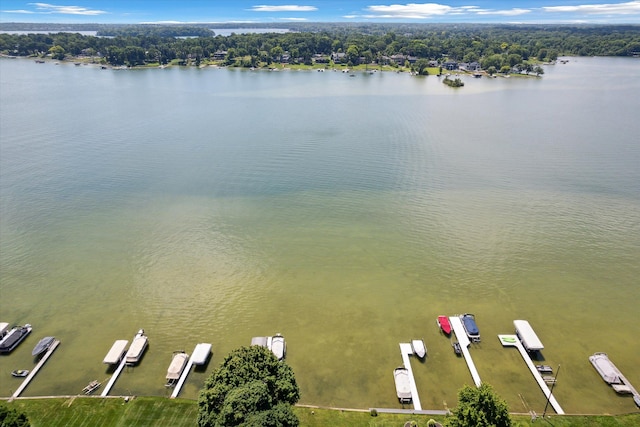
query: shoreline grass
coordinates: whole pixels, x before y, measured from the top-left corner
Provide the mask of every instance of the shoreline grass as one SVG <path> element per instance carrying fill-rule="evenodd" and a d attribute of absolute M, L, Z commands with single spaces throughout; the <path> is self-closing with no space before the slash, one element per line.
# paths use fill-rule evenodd
<path fill-rule="evenodd" d="M 184 399 L 168 399 L 164 397 L 136 397 L 127 401 L 123 398 L 74 397 L 38 398 L 20 398 L 13 401 L 0 403 L 10 408 L 14 408 L 26 413 L 33 427 L 116 427 L 138 427 L 153 426 L 179 427 L 196 425 L 198 409 L 197 401 Z M 418 426 L 426 426 L 430 419 L 443 423 L 446 417 L 440 416 L 405 414 L 380 414 L 374 416 L 368 411 L 295 406 L 294 411 L 303 427 L 338 426 L 352 427 L 369 426 L 383 427 L 390 426 L 400 426 L 412 421 Z M 618 415 L 570 415 L 558 416 L 554 415 L 533 421 L 529 415 L 512 414 L 513 426 L 551 425 L 555 427 L 630 427 L 640 425 L 640 413 Z"/>

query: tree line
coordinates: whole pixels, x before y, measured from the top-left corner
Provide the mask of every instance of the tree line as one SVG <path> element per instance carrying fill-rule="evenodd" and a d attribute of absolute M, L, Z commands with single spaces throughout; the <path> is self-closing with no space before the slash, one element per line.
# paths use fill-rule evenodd
<path fill-rule="evenodd" d="M 227 65 L 253 66 L 278 62 L 285 56 L 295 63 L 311 64 L 316 61 L 327 61 L 330 55 L 340 53 L 339 60 L 352 65 L 363 63 L 379 63 L 395 55 L 437 61 L 479 62 L 484 70 L 493 67 L 497 70 L 513 67 L 531 60 L 548 61 L 564 55 L 579 56 L 640 56 L 640 26 L 632 25 L 599 26 L 539 25 L 435 24 L 334 24 L 290 24 L 287 32 L 255 33 L 239 33 L 223 36 L 204 26 L 131 25 L 104 26 L 99 28 L 96 37 L 69 32 L 45 34 L 0 34 L 0 53 L 15 56 L 51 56 L 56 59 L 84 56 L 96 57 L 109 64 L 135 66 L 149 64 L 166 64 L 176 60 L 183 63 L 192 62 L 198 65 L 203 61 L 222 58 Z"/>

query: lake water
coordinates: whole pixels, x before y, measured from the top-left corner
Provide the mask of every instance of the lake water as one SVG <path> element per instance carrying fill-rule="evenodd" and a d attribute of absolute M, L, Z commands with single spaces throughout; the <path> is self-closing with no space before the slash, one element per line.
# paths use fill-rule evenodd
<path fill-rule="evenodd" d="M 465 363 L 453 354 L 449 340 L 438 332 L 435 321 L 438 314 L 475 313 L 483 340 L 470 350 L 483 381 L 492 384 L 514 412 L 543 411 L 546 400 L 516 350 L 501 348 L 496 334 L 513 333 L 513 319 L 528 319 L 544 344 L 544 364 L 562 367 L 554 393 L 567 413 L 624 413 L 636 410 L 632 398 L 616 396 L 587 361 L 593 352 L 607 352 L 628 379 L 640 389 L 638 305 L 640 301 L 640 60 L 578 57 L 563 65 L 547 66 L 543 78 L 465 78 L 465 88 L 448 88 L 435 75 L 424 78 L 395 73 L 279 72 L 215 69 L 102 70 L 97 67 L 16 59 L 0 59 L 0 321 L 33 324 L 33 334 L 10 355 L 0 357 L 0 395 L 9 396 L 19 383 L 8 372 L 33 367 L 31 349 L 43 336 L 56 336 L 63 343 L 23 395 L 77 394 L 91 380 L 109 377 L 102 360 L 115 339 L 131 339 L 140 327 L 147 331 L 151 344 L 140 366 L 124 371 L 111 394 L 169 395 L 163 380 L 174 350 L 191 350 L 199 342 L 212 342 L 214 354 L 208 368 L 191 374 L 180 397 L 195 399 L 205 379 L 231 350 L 250 343 L 251 337 L 282 333 L 287 340 L 288 358 L 301 388 L 301 403 L 355 408 L 398 407 L 391 371 L 402 363 L 398 343 L 423 337 L 429 350 L 426 362 L 412 362 L 423 408 L 455 407 L 457 390 L 472 381 Z"/>

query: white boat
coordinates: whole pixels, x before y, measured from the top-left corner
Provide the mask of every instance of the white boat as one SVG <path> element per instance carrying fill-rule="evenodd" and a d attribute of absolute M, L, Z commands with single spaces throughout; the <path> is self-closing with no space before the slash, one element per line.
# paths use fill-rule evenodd
<path fill-rule="evenodd" d="M 116 340 L 115 342 L 103 360 L 104 364 L 114 365 L 120 362 L 125 353 L 127 346 L 129 342 L 128 340 Z"/>
<path fill-rule="evenodd" d="M 144 329 L 140 329 L 134 338 L 130 347 L 125 357 L 126 363 L 128 365 L 133 365 L 137 364 L 140 360 L 142 356 L 148 345 L 148 337 L 144 334 Z"/>
<path fill-rule="evenodd" d="M 411 343 L 413 351 L 417 356 L 421 359 L 425 357 L 427 353 L 427 349 L 425 345 L 423 340 L 419 339 L 413 339 Z"/>
<path fill-rule="evenodd" d="M 480 342 L 481 338 L 480 337 L 480 332 L 475 321 L 475 315 L 467 313 L 459 316 L 462 321 L 463 327 L 467 335 L 471 342 Z"/>
<path fill-rule="evenodd" d="M 46 352 L 51 346 L 55 340 L 55 337 L 50 336 L 48 337 L 42 338 L 34 348 L 32 352 L 33 356 L 37 357 Z"/>
<path fill-rule="evenodd" d="M 607 353 L 598 352 L 589 357 L 591 363 L 606 383 L 612 386 L 612 387 L 617 393 L 624 394 L 630 394 L 634 391 L 623 380 L 622 374 L 608 357 Z"/>
<path fill-rule="evenodd" d="M 411 403 L 412 399 L 408 369 L 403 367 L 399 367 L 394 370 L 394 378 L 397 396 L 401 404 L 402 403 Z"/>
<path fill-rule="evenodd" d="M 166 378 L 167 381 L 166 386 L 169 387 L 174 387 L 178 381 L 189 359 L 189 355 L 183 351 L 175 352 L 174 353 L 171 363 L 167 371 Z"/>
<path fill-rule="evenodd" d="M 31 324 L 26 324 L 23 326 L 17 326 L 8 331 L 7 332 L 8 326 L 4 326 L 4 331 L 1 339 L 0 340 L 0 353 L 10 353 L 14 349 L 31 333 L 32 329 Z"/>
<path fill-rule="evenodd" d="M 276 357 L 281 360 L 285 357 L 286 353 L 286 343 L 284 337 L 279 333 L 272 337 L 271 342 L 271 350 Z"/>
<path fill-rule="evenodd" d="M 101 386 L 101 383 L 97 380 L 92 380 L 87 386 L 83 388 L 83 392 L 86 396 L 87 395 L 91 394 Z"/>
<path fill-rule="evenodd" d="M 194 365 L 202 365 L 206 364 L 211 354 L 211 350 L 212 346 L 210 343 L 199 343 L 195 348 L 191 357 L 191 359 Z"/>

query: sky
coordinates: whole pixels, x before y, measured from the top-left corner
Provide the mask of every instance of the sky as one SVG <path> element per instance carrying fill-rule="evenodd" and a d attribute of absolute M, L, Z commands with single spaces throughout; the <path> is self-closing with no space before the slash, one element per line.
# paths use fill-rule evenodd
<path fill-rule="evenodd" d="M 87 23 L 276 23 L 293 22 L 374 22 L 436 23 L 457 22 L 480 23 L 533 23 L 640 24 L 640 0 L 625 1 L 607 0 L 444 0 L 431 2 L 392 0 L 208 0 L 64 0 L 60 2 L 35 2 L 20 0 L 0 0 L 0 22 Z"/>

